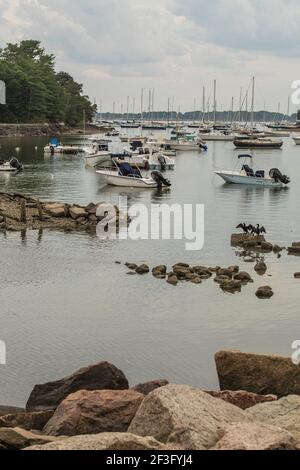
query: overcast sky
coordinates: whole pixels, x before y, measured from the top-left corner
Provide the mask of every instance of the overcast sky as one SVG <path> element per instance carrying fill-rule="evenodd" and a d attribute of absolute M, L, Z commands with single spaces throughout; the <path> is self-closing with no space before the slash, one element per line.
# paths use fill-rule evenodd
<path fill-rule="evenodd" d="M 279 100 L 282 111 L 286 112 L 288 96 L 291 91 L 291 82 L 300 78 L 299 56 L 300 52 L 299 30 L 300 20 L 300 0 L 177 0 L 0 0 L 0 48 L 7 43 L 31 38 L 41 40 L 46 49 L 57 56 L 57 69 L 67 71 L 84 84 L 85 91 L 99 102 L 102 98 L 104 111 L 111 110 L 115 100 L 118 111 L 122 103 L 126 109 L 127 96 L 136 97 L 136 109 L 139 105 L 141 88 L 155 88 L 155 109 L 166 108 L 167 98 L 175 95 L 175 109 L 180 105 L 182 110 L 193 110 L 195 96 L 198 110 L 202 101 L 202 86 L 207 86 L 207 96 L 212 95 L 213 80 L 217 78 L 218 90 L 217 99 L 219 108 L 229 109 L 232 95 L 238 103 L 241 86 L 246 91 L 253 75 L 257 77 L 256 109 L 262 109 L 265 102 L 268 109 L 277 110 Z"/>

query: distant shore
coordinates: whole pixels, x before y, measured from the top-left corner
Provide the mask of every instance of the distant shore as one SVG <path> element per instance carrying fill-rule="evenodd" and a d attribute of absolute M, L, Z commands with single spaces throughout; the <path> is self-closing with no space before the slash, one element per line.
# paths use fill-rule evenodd
<path fill-rule="evenodd" d="M 39 123 L 34 124 L 0 124 L 0 138 L 11 137 L 32 137 L 56 135 L 84 135 L 84 133 L 89 134 L 99 133 L 100 132 L 99 128 L 93 125 L 86 125 L 85 132 L 82 126 L 72 127 L 59 124 Z"/>

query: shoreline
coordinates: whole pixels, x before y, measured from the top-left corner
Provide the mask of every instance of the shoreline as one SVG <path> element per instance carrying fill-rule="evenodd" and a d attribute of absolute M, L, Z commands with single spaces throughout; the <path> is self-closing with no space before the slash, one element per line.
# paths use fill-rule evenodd
<path fill-rule="evenodd" d="M 68 135 L 72 136 L 89 134 L 90 135 L 102 132 L 97 126 L 90 124 L 86 126 L 85 133 L 82 126 L 71 127 L 60 124 L 43 123 L 23 124 L 5 124 L 0 123 L 0 139 L 5 138 L 20 137 L 18 138 L 29 137 L 38 137 L 54 135 Z"/>

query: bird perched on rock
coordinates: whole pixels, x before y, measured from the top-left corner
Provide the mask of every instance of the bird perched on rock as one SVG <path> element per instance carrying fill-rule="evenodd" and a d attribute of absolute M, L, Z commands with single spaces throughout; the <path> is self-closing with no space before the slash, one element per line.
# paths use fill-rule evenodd
<path fill-rule="evenodd" d="M 266 234 L 267 233 L 265 228 L 263 226 L 261 227 L 258 223 L 256 227 L 252 226 L 250 226 L 251 234 L 256 234 L 258 236 L 262 234 Z"/>
<path fill-rule="evenodd" d="M 246 235 L 247 234 L 250 232 L 248 231 L 252 229 L 252 228 L 251 224 L 250 226 L 248 226 L 244 223 L 242 223 L 240 224 L 235 228 L 240 229 L 242 229 Z"/>

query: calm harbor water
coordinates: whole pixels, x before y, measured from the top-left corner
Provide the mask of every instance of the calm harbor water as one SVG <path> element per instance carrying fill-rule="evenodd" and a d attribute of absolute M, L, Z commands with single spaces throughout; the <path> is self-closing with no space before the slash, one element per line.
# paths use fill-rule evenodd
<path fill-rule="evenodd" d="M 268 229 L 268 240 L 284 246 L 300 239 L 299 203 L 300 199 L 300 148 L 296 146 L 287 138 L 282 151 L 255 151 L 255 164 L 261 168 L 278 167 L 293 178 L 289 190 L 275 190 L 251 187 L 227 186 L 212 171 L 218 169 L 231 169 L 236 163 L 238 153 L 232 143 L 210 142 L 208 153 L 180 153 L 176 158 L 176 171 L 168 173 L 173 185 L 170 191 L 119 189 L 105 186 L 100 178 L 91 170 L 85 169 L 83 156 L 44 157 L 45 138 L 1 140 L 0 157 L 17 155 L 26 170 L 18 175 L 0 174 L 0 191 L 16 191 L 44 199 L 81 203 L 103 201 L 118 202 L 118 195 L 128 195 L 129 204 L 138 203 L 181 203 L 205 204 L 205 246 L 201 252 L 187 252 L 182 241 L 102 241 L 85 233 L 73 234 L 52 231 L 0 234 L 1 284 L 0 337 L 7 345 L 7 366 L 0 366 L 0 404 L 24 405 L 34 384 L 59 378 L 82 366 L 103 360 L 111 361 L 125 372 L 131 383 L 160 378 L 206 388 L 217 388 L 217 380 L 213 358 L 217 350 L 225 348 L 290 355 L 292 342 L 300 338 L 299 315 L 299 282 L 292 277 L 300 268 L 300 259 L 284 254 L 280 260 L 273 254 L 265 256 L 269 274 L 262 278 L 254 273 L 254 264 L 244 261 L 230 245 L 230 236 L 238 222 L 261 223 Z M 243 288 L 242 293 L 234 295 L 223 293 L 211 279 L 201 285 L 181 284 L 175 288 L 150 276 L 126 276 L 127 269 L 114 261 L 172 265 L 179 260 L 196 264 L 225 266 L 236 264 L 253 275 L 255 283 Z M 275 295 L 270 301 L 260 301 L 255 296 L 256 288 L 263 285 L 272 285 Z"/>

